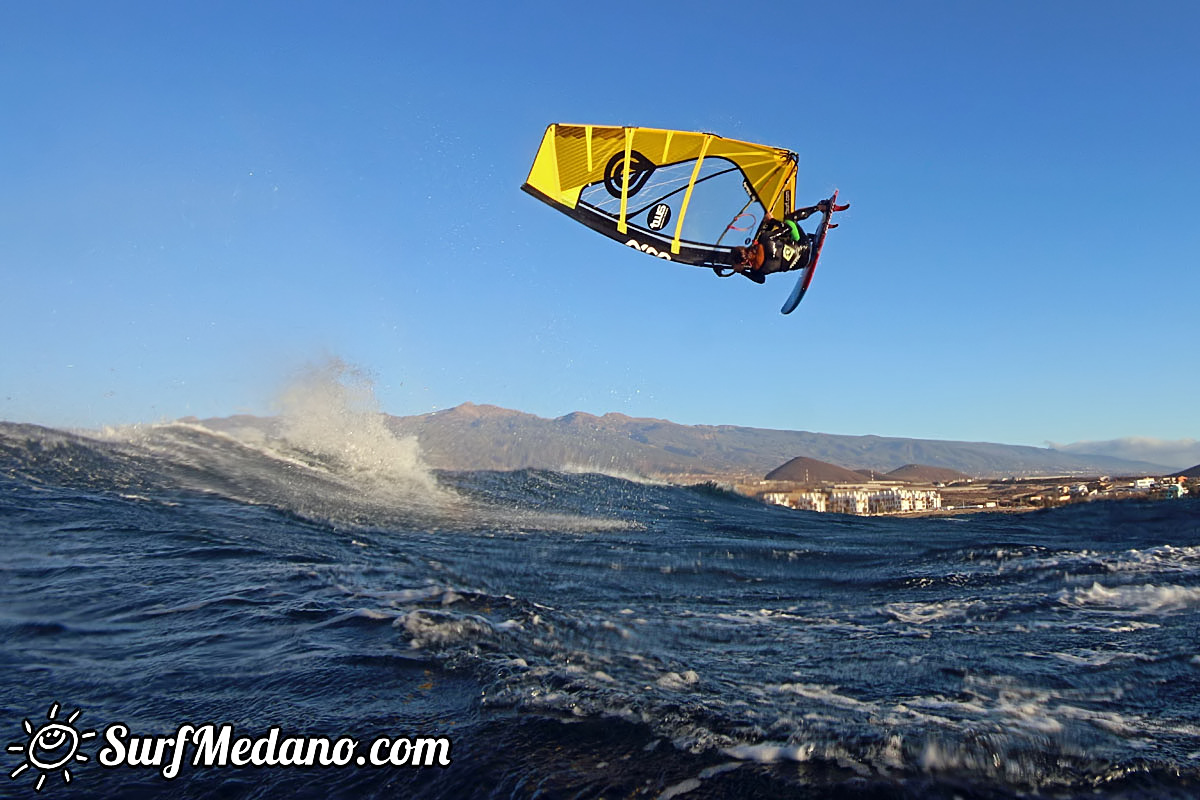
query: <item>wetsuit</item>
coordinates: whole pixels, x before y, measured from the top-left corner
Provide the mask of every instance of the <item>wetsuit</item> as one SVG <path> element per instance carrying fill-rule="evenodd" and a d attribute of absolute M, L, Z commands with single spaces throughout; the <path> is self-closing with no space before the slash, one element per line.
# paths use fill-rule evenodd
<path fill-rule="evenodd" d="M 742 258 L 743 275 L 757 283 L 764 283 L 766 274 L 800 269 L 807 265 L 811 248 L 811 237 L 793 222 L 787 223 L 769 219 L 761 228 L 754 244 L 744 249 L 738 248 L 734 258 Z"/>

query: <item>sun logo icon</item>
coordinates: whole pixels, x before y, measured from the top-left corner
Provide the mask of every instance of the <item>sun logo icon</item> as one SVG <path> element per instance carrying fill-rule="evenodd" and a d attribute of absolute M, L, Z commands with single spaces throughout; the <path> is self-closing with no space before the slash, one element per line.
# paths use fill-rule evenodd
<path fill-rule="evenodd" d="M 68 767 L 75 762 L 88 762 L 88 756 L 78 753 L 80 743 L 97 735 L 94 730 L 80 732 L 73 726 L 81 711 L 77 709 L 67 717 L 65 722 L 56 721 L 60 704 L 52 703 L 47 714 L 47 722 L 36 728 L 28 719 L 23 720 L 23 728 L 28 737 L 27 742 L 10 744 L 7 748 L 8 753 L 22 753 L 25 760 L 9 774 L 10 779 L 15 779 L 31 767 L 40 773 L 35 784 L 35 791 L 40 792 L 49 774 L 60 770 L 64 781 L 69 784 L 72 777 Z"/>

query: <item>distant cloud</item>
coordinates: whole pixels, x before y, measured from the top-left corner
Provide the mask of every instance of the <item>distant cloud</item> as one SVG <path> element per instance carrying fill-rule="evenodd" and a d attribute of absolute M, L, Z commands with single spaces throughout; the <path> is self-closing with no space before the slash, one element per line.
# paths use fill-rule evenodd
<path fill-rule="evenodd" d="M 1166 440 L 1144 437 L 1128 437 L 1105 441 L 1089 441 L 1066 444 L 1047 443 L 1049 447 L 1062 452 L 1076 454 L 1101 455 L 1146 462 L 1179 469 L 1186 469 L 1200 464 L 1200 441 L 1193 439 Z"/>

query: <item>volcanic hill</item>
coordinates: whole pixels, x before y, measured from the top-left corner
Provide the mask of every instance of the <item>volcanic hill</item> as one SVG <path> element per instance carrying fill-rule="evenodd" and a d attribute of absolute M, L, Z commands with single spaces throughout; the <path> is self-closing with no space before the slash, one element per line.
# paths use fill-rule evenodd
<path fill-rule="evenodd" d="M 838 483 L 861 483 L 864 477 L 861 473 L 811 458 L 801 456 L 792 459 L 765 475 L 766 480 L 788 481 L 805 484 Z"/>
<path fill-rule="evenodd" d="M 937 483 L 950 483 L 972 479 L 971 476 L 955 470 L 946 468 L 915 464 L 909 464 L 886 473 L 886 480 L 897 480 L 912 483 L 930 484 Z"/>

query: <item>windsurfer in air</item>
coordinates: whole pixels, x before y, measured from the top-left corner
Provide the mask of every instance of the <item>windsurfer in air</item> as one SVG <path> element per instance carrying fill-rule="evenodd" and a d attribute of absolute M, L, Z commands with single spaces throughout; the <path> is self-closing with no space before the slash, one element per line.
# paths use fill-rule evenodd
<path fill-rule="evenodd" d="M 801 269 L 809 264 L 812 248 L 812 236 L 799 227 L 798 222 L 818 212 L 826 214 L 830 213 L 830 200 L 823 200 L 815 205 L 798 209 L 788 214 L 783 221 L 767 216 L 760 228 L 754 243 L 746 247 L 733 247 L 733 269 L 758 284 L 765 283 L 765 275 Z"/>

